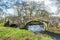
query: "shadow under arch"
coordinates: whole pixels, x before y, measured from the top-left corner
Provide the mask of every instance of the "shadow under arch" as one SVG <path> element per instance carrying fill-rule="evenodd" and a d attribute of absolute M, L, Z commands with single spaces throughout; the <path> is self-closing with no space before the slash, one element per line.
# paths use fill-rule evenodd
<path fill-rule="evenodd" d="M 29 30 L 28 29 L 28 25 L 45 25 L 45 27 L 46 27 L 45 23 L 48 24 L 47 23 L 46 21 L 44 24 L 44 22 L 40 21 L 32 21 L 28 22 L 25 26 L 25 29 Z M 46 30 L 46 28 L 44 29 Z"/>

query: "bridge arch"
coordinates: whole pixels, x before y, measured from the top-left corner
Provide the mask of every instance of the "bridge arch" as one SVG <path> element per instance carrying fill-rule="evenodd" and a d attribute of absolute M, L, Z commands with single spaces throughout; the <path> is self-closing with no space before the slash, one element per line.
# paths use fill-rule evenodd
<path fill-rule="evenodd" d="M 30 21 L 26 23 L 26 27 L 28 25 L 32 25 L 41 24 L 45 24 L 43 22 L 37 21 L 33 20 L 35 21 Z M 34 24 L 34 22 L 35 22 L 35 23 Z"/>
<path fill-rule="evenodd" d="M 30 23 L 32 26 L 31 22 L 38 22 L 38 24 L 44 24 L 46 28 L 47 26 L 48 28 L 48 24 L 49 22 L 43 20 L 35 21 L 37 20 L 33 20 L 26 22 L 25 26 L 28 26 Z"/>
<path fill-rule="evenodd" d="M 29 30 L 30 26 L 29 28 L 29 25 L 40 25 L 41 28 L 41 25 L 44 25 L 42 27 L 44 28 L 44 32 L 46 30 L 47 22 L 43 21 L 34 21 L 36 20 L 32 21 L 29 22 L 25 25 L 28 30 Z M 40 28 L 38 27 L 36 26 L 36 28 Z M 30 30 L 31 30 L 31 29 L 30 28 Z"/>

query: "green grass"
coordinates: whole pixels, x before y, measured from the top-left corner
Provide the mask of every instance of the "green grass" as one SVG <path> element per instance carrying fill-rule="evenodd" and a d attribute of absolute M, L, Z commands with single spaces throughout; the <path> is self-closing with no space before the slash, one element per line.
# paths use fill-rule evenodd
<path fill-rule="evenodd" d="M 41 40 L 51 40 L 51 38 L 43 37 L 42 36 Z"/>
<path fill-rule="evenodd" d="M 3 22 L 2 24 L 1 22 L 0 27 L 4 27 Z"/>
<path fill-rule="evenodd" d="M 6 27 L 3 26 L 3 24 L 0 24 L 0 40 L 53 40 L 49 37 L 42 37 L 40 36 L 41 35 L 37 36 L 35 34 L 28 30 L 22 30 L 14 28 Z"/>

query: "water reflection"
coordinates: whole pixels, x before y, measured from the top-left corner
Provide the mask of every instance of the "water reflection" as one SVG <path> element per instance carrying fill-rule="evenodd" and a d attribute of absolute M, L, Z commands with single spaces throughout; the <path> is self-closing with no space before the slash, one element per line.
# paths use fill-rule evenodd
<path fill-rule="evenodd" d="M 35 33 L 39 33 L 40 32 L 45 31 L 45 25 L 28 25 L 28 29 Z"/>
<path fill-rule="evenodd" d="M 60 35 L 56 34 L 51 32 L 45 31 L 45 25 L 28 25 L 28 30 L 29 30 L 35 33 L 40 33 L 49 35 L 53 40 L 60 40 Z"/>

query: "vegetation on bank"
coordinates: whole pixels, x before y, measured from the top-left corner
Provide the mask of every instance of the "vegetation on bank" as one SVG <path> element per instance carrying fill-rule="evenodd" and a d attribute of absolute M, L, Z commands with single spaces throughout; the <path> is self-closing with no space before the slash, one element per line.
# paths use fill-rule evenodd
<path fill-rule="evenodd" d="M 60 27 L 48 27 L 47 31 L 53 32 L 57 34 L 60 34 Z"/>
<path fill-rule="evenodd" d="M 51 38 L 47 36 L 45 38 L 42 34 L 42 36 L 40 35 L 36 35 L 30 31 L 28 30 L 16 29 L 16 28 L 4 27 L 3 24 L 0 24 L 0 40 L 53 40 Z"/>
<path fill-rule="evenodd" d="M 39 24 L 40 25 L 40 24 L 44 24 L 46 26 L 46 30 L 57 34 L 60 34 L 60 26 L 59 25 L 57 27 L 55 25 L 52 25 L 53 23 L 49 25 L 48 23 L 48 27 L 46 23 L 45 24 L 43 22 L 42 23 L 38 21 L 32 21 L 30 22 L 27 25 L 31 24 L 31 25 L 36 25 L 36 24 L 38 25 Z M 52 25 L 52 26 L 51 25 Z"/>

